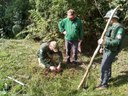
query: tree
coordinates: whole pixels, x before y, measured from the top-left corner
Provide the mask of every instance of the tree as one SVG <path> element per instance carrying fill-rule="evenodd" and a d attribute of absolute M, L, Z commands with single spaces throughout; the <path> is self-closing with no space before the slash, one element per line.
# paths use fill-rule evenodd
<path fill-rule="evenodd" d="M 27 19 L 26 17 L 28 13 L 27 12 L 28 8 L 29 10 L 29 4 L 28 0 L 1 0 L 2 7 L 3 11 L 0 13 L 4 13 L 2 15 L 2 25 L 4 26 L 1 26 L 5 35 L 5 38 L 11 38 L 15 37 L 16 34 L 13 34 L 12 29 L 14 25 L 16 28 L 15 23 L 15 22 L 19 22 L 18 26 L 21 26 L 20 30 L 21 29 L 25 26 L 25 22 Z"/>

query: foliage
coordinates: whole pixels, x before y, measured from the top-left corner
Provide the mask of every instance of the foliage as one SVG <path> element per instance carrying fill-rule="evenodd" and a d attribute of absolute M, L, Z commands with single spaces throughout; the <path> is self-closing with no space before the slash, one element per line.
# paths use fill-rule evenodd
<path fill-rule="evenodd" d="M 26 24 L 26 22 L 27 18 L 26 18 L 28 14 L 26 13 L 28 13 L 27 10 L 29 9 L 28 0 L 8 0 L 4 1 L 6 0 L 1 0 L 0 3 L 1 5 L 2 3 L 2 7 L 0 7 L 1 11 L 2 10 L 1 12 L 2 14 L 0 14 L 1 16 L 2 15 L 2 17 L 0 16 L 0 22 L 1 20 L 0 28 L 3 28 L 3 31 L 5 35 L 4 38 L 11 38 L 16 37 L 14 36 L 18 33 L 14 34 L 13 35 L 12 28 L 18 21 L 19 26 L 23 26 L 21 28 L 23 27 L 23 29 Z"/>
<path fill-rule="evenodd" d="M 91 45 L 88 47 L 95 48 L 97 39 L 100 37 L 103 30 L 105 26 L 105 23 L 103 17 L 106 13 L 106 12 L 112 8 L 115 8 L 118 4 L 122 5 L 121 9 L 117 12 L 120 18 L 120 22 L 124 25 L 127 30 L 128 28 L 127 29 L 128 14 L 127 16 L 128 10 L 127 12 L 128 5 L 128 1 L 126 0 L 73 0 L 75 1 L 69 0 L 5 0 L 7 1 L 1 0 L 0 11 L 0 23 L 1 21 L 0 26 L 1 31 L 0 31 L 2 34 L 0 38 L 19 38 L 34 39 L 35 41 L 35 38 L 39 40 L 46 41 L 55 40 L 63 42 L 63 34 L 62 36 L 58 30 L 58 22 L 62 19 L 66 17 L 66 11 L 71 8 L 75 10 L 77 14 L 78 17 L 82 19 L 85 34 L 84 38 L 83 43 L 87 45 Z M 90 41 L 95 41 L 91 43 L 90 42 Z"/>
<path fill-rule="evenodd" d="M 21 26 L 19 25 L 14 25 L 12 28 L 13 35 L 14 34 L 18 34 L 21 30 Z"/>
<path fill-rule="evenodd" d="M 120 19 L 120 23 L 121 21 L 127 30 L 128 30 L 127 21 L 128 23 L 128 1 L 126 0 L 113 0 L 110 4 L 111 9 L 112 8 L 118 5 L 122 5 L 123 6 L 119 9 L 121 10 L 118 10 L 118 13 L 117 13 L 120 18 L 119 21 Z"/>
<path fill-rule="evenodd" d="M 64 0 L 36 0 L 34 1 L 30 0 L 30 4 L 32 4 L 32 6 L 35 6 L 30 10 L 28 11 L 30 12 L 29 19 L 31 23 L 27 26 L 24 31 L 19 34 L 26 32 L 27 33 L 31 33 L 29 34 L 28 34 L 27 38 L 30 37 L 30 38 L 33 37 L 33 38 L 36 37 L 43 39 L 43 41 L 49 41 L 55 39 L 53 40 L 58 39 L 60 38 L 58 38 L 59 34 L 57 33 L 58 31 L 58 22 L 61 16 L 62 18 L 64 14 L 67 9 L 67 2 Z M 65 8 L 64 9 L 64 10 L 61 9 Z"/>

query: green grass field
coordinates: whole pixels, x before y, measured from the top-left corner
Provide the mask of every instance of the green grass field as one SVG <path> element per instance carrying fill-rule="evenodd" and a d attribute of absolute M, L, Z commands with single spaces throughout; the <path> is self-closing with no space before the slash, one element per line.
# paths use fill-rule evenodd
<path fill-rule="evenodd" d="M 39 43 L 35 43 L 34 41 L 24 40 L 5 40 L 1 39 L 0 42 L 0 96 L 128 96 L 128 59 L 127 61 L 128 55 L 128 45 L 126 41 L 126 46 L 117 57 L 118 59 L 114 62 L 113 63 L 113 79 L 110 83 L 110 87 L 108 89 L 100 91 L 94 90 L 94 88 L 98 83 L 99 85 L 100 71 L 100 64 L 101 56 L 96 58 L 92 67 L 91 72 L 89 75 L 88 84 L 88 89 L 83 89 L 83 88 L 78 91 L 76 91 L 78 85 L 86 69 L 88 62 L 90 59 L 90 57 L 84 56 L 79 57 L 79 59 L 86 63 L 82 65 L 74 68 L 69 66 L 65 68 L 62 74 L 58 74 L 50 73 L 48 75 L 44 75 L 44 70 L 38 66 L 38 64 L 36 54 L 37 50 L 39 47 Z M 7 78 L 9 76 L 18 80 L 24 83 L 26 85 L 24 86 L 23 86 Z"/>

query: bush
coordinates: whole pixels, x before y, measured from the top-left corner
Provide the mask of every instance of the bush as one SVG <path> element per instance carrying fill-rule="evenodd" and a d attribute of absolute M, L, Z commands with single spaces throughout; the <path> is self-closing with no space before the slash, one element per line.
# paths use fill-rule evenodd
<path fill-rule="evenodd" d="M 17 35 L 22 29 L 20 25 L 14 25 L 12 28 L 12 30 L 13 34 Z"/>

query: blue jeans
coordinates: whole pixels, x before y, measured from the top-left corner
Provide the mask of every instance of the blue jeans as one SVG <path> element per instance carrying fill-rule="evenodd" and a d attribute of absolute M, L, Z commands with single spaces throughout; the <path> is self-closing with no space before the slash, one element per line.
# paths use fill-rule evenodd
<path fill-rule="evenodd" d="M 101 65 L 101 85 L 105 86 L 109 85 L 108 84 L 109 77 L 111 77 L 111 71 L 112 63 L 114 59 L 117 54 L 117 52 L 112 52 L 109 50 L 105 50 L 103 53 L 103 55 Z"/>
<path fill-rule="evenodd" d="M 80 41 L 76 40 L 70 41 L 65 40 L 66 54 L 66 61 L 69 62 L 70 62 L 71 54 L 72 52 L 72 62 L 76 62 L 77 58 L 78 46 L 78 42 Z"/>

